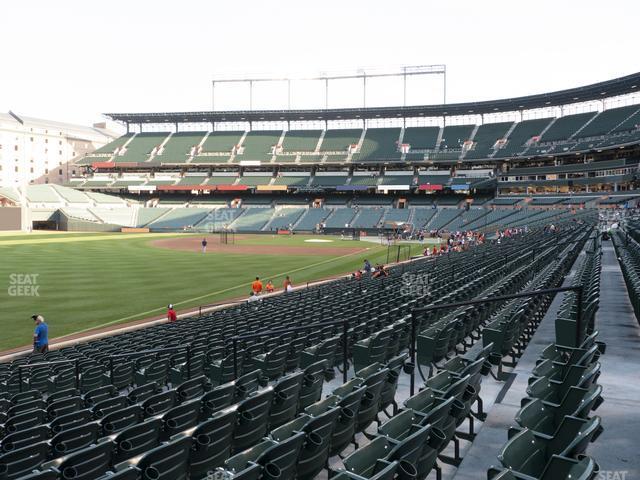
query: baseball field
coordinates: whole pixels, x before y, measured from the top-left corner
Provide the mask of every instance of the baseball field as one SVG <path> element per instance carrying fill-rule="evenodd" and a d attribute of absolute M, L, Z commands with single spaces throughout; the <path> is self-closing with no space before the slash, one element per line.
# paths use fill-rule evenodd
<path fill-rule="evenodd" d="M 295 286 L 353 271 L 367 258 L 373 263 L 387 261 L 388 248 L 375 242 L 344 240 L 339 237 L 298 235 L 286 236 L 236 234 L 234 244 L 221 244 L 219 236 L 208 235 L 207 253 L 203 253 L 201 247 L 202 235 L 175 234 L 65 233 L 0 233 L 0 351 L 29 345 L 33 329 L 32 314 L 37 313 L 45 317 L 50 327 L 50 339 L 164 315 L 167 304 L 172 303 L 180 311 L 229 299 L 248 298 L 251 281 L 257 276 L 264 280 L 271 279 L 279 290 L 286 275 L 290 276 Z M 421 245 L 411 244 L 413 255 L 421 251 Z"/>

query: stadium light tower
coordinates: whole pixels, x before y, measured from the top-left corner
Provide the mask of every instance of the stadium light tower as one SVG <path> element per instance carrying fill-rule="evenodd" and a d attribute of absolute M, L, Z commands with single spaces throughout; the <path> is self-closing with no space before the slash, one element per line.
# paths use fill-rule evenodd
<path fill-rule="evenodd" d="M 252 75 L 232 77 L 224 76 L 214 76 L 212 80 L 212 111 L 216 111 L 216 84 L 246 84 L 248 88 L 248 96 L 249 110 L 254 110 L 254 86 L 259 83 L 286 83 L 287 95 L 286 105 L 289 111 L 292 107 L 292 83 L 297 82 L 322 82 L 324 86 L 324 108 L 329 109 L 329 88 L 331 82 L 342 80 L 362 80 L 362 105 L 365 109 L 367 105 L 367 86 L 370 79 L 389 77 L 402 78 L 403 106 L 407 106 L 408 77 L 415 76 L 438 75 L 442 76 L 442 104 L 446 103 L 446 65 L 442 64 L 435 65 L 416 65 L 391 68 L 369 67 L 359 68 L 350 72 L 341 72 L 335 73 L 323 72 L 316 76 L 288 77 L 275 77 L 256 74 Z"/>

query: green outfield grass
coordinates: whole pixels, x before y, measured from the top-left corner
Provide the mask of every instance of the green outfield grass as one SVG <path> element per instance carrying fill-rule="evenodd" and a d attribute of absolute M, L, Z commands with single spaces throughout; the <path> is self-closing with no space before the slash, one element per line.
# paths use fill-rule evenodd
<path fill-rule="evenodd" d="M 29 344 L 33 326 L 30 316 L 35 312 L 44 315 L 50 326 L 50 337 L 53 338 L 102 326 L 113 325 L 163 314 L 168 303 L 174 303 L 179 310 L 227 299 L 248 296 L 250 282 L 257 275 L 264 279 L 272 279 L 278 288 L 286 275 L 291 275 L 294 285 L 356 270 L 366 257 L 372 262 L 386 262 L 387 248 L 371 242 L 342 241 L 337 237 L 321 237 L 334 239 L 332 243 L 304 243 L 309 236 L 282 237 L 267 235 L 250 236 L 236 243 L 259 245 L 311 245 L 318 248 L 339 246 L 369 248 L 366 252 L 342 256 L 328 255 L 242 255 L 178 251 L 150 246 L 153 239 L 184 236 L 172 234 L 15 234 L 0 236 L 0 311 L 0 351 Z M 423 247 L 413 244 L 412 253 L 417 254 Z M 37 290 L 28 288 L 34 278 Z"/>

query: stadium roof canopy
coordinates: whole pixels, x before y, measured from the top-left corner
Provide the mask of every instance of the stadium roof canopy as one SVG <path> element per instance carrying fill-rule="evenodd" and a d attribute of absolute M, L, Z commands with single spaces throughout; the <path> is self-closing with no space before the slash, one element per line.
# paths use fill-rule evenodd
<path fill-rule="evenodd" d="M 590 85 L 548 93 L 496 100 L 421 106 L 326 109 L 284 110 L 248 110 L 226 111 L 180 112 L 152 113 L 110 113 L 104 114 L 113 120 L 133 124 L 156 123 L 246 122 L 273 121 L 316 121 L 388 118 L 436 117 L 447 116 L 485 114 L 525 110 L 558 106 L 595 100 L 632 93 L 640 90 L 640 72 L 626 76 Z"/>

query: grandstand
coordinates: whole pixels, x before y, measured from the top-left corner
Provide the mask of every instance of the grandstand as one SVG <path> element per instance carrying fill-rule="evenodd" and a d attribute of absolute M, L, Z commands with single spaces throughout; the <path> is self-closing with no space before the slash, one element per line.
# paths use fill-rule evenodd
<path fill-rule="evenodd" d="M 74 273 L 91 271 L 86 284 L 119 314 L 102 322 L 100 332 L 80 324 L 78 337 L 54 340 L 48 353 L 19 348 L 0 359 L 0 480 L 314 480 L 464 480 L 473 478 L 539 480 L 591 479 L 626 465 L 637 470 L 635 443 L 620 441 L 619 432 L 640 427 L 633 410 L 640 391 L 633 378 L 638 360 L 640 208 L 640 107 L 604 101 L 633 93 L 639 74 L 590 86 L 512 99 L 444 105 L 306 110 L 108 114 L 126 125 L 128 133 L 81 159 L 81 171 L 65 185 L 29 185 L 0 189 L 1 208 L 20 209 L 21 222 L 50 232 L 0 237 L 3 262 L 34 261 L 55 283 L 75 322 L 90 315 L 93 302 L 66 287 Z M 147 292 L 162 275 L 173 282 L 160 299 L 186 307 L 179 321 L 167 323 L 158 306 L 144 303 Z M 293 291 L 245 297 L 256 275 L 279 281 L 300 278 Z M 141 299 L 140 309 L 108 294 L 122 281 Z M 65 243 L 85 243 L 81 253 L 61 257 Z M 132 320 L 141 321 L 112 332 L 106 328 Z M 107 265 L 99 259 L 104 251 L 116 252 Z M 386 267 L 363 268 L 364 258 Z M 11 277 L 20 264 L 0 268 Z"/>

